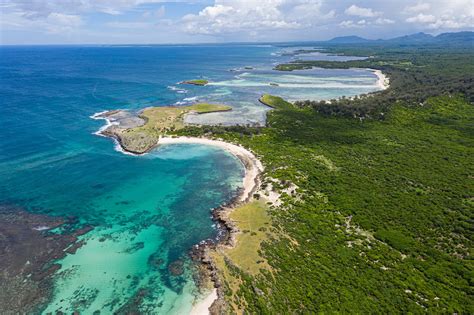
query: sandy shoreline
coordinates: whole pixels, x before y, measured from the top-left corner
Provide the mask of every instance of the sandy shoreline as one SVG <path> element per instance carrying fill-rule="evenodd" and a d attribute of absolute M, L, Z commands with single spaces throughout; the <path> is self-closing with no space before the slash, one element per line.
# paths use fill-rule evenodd
<path fill-rule="evenodd" d="M 194 305 L 193 306 L 191 310 L 190 315 L 206 315 L 210 314 L 209 309 L 214 302 L 214 301 L 218 299 L 217 290 L 218 289 L 213 288 L 210 294 L 208 295 L 203 299 Z"/>
<path fill-rule="evenodd" d="M 369 69 L 376 75 L 378 79 L 377 82 L 377 86 L 382 90 L 384 90 L 388 88 L 389 86 L 389 78 L 380 70 Z"/>
<path fill-rule="evenodd" d="M 263 165 L 255 156 L 252 152 L 240 146 L 219 140 L 213 140 L 204 138 L 190 137 L 185 137 L 161 137 L 158 142 L 157 146 L 169 144 L 184 144 L 182 143 L 198 144 L 214 146 L 223 149 L 237 157 L 241 162 L 245 169 L 245 175 L 243 179 L 243 189 L 236 200 L 237 202 L 234 206 L 226 207 L 226 212 L 232 211 L 235 205 L 244 203 L 248 201 L 252 198 L 253 194 L 259 185 L 259 176 L 263 169 Z M 217 288 L 214 288 L 211 293 L 194 305 L 191 312 L 192 315 L 205 315 L 209 314 L 209 309 L 214 302 L 219 299 Z"/>

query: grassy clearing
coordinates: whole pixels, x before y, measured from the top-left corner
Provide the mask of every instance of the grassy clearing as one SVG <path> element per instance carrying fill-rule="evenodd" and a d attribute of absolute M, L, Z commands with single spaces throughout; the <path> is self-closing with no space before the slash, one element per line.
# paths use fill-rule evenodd
<path fill-rule="evenodd" d="M 226 256 L 219 251 L 215 251 L 210 253 L 211 257 L 216 265 L 217 267 L 217 271 L 224 287 L 224 291 L 226 295 L 226 300 L 228 307 L 234 312 L 232 313 L 240 314 L 242 313 L 240 303 L 234 299 L 235 296 L 243 282 L 238 273 L 234 272 L 237 268 L 232 265 L 226 260 Z"/>
<path fill-rule="evenodd" d="M 217 268 L 220 278 L 223 282 L 227 304 L 232 314 L 242 314 L 244 309 L 248 306 L 244 298 L 239 297 L 242 294 L 241 289 L 247 279 L 258 276 L 263 272 L 272 272 L 271 267 L 261 253 L 262 247 L 262 242 L 267 241 L 272 237 L 271 226 L 271 219 L 268 211 L 268 207 L 264 200 L 262 199 L 252 201 L 233 210 L 230 217 L 237 225 L 241 232 L 237 236 L 236 245 L 232 248 L 220 248 L 210 254 Z"/>
<path fill-rule="evenodd" d="M 237 224 L 241 232 L 237 236 L 237 242 L 236 246 L 225 251 L 225 254 L 238 266 L 244 271 L 251 274 L 258 274 L 261 268 L 270 269 L 270 267 L 260 253 L 261 247 L 261 243 L 268 238 L 269 230 L 271 226 L 271 220 L 268 211 L 267 206 L 263 200 L 257 200 L 236 208 L 229 216 Z"/>
<path fill-rule="evenodd" d="M 178 130 L 184 127 L 184 115 L 188 113 L 195 112 L 201 114 L 214 112 L 227 111 L 232 109 L 230 106 L 218 104 L 199 103 L 189 106 L 177 106 L 153 107 L 145 109 L 141 115 L 147 121 L 145 125 L 137 128 L 130 129 L 130 132 L 137 131 L 145 131 L 154 134 L 158 133 L 162 134 L 168 131 Z"/>
<path fill-rule="evenodd" d="M 277 108 L 281 109 L 294 107 L 293 106 L 293 105 L 282 98 L 277 96 L 274 96 L 269 94 L 265 94 L 260 97 L 259 101 L 263 104 L 273 108 Z"/>
<path fill-rule="evenodd" d="M 168 131 L 178 130 L 184 127 L 184 115 L 188 113 L 195 112 L 200 114 L 223 111 L 228 111 L 233 109 L 229 106 L 217 104 L 199 103 L 189 106 L 181 106 L 153 107 L 145 109 L 141 115 L 147 121 L 144 126 L 132 129 L 129 131 L 144 131 L 149 132 L 152 134 L 158 133 L 162 134 Z"/>
<path fill-rule="evenodd" d="M 225 105 L 215 104 L 203 103 L 199 103 L 191 106 L 186 107 L 189 111 L 193 111 L 198 113 L 200 114 L 214 112 L 224 111 L 228 111 L 232 110 L 232 107 Z"/>

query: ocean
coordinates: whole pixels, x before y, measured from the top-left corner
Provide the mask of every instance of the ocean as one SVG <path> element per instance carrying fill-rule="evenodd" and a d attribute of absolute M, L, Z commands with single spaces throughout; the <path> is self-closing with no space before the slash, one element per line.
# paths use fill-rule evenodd
<path fill-rule="evenodd" d="M 14 206 L 31 212 L 59 216 L 75 216 L 80 224 L 94 226 L 93 230 L 79 238 L 85 242 L 74 254 L 69 254 L 59 260 L 61 268 L 53 274 L 52 295 L 41 311 L 45 313 L 58 311 L 107 314 L 118 310 L 126 304 L 137 303 L 136 308 L 144 313 L 188 314 L 199 292 L 193 280 L 189 251 L 194 244 L 216 236 L 217 231 L 211 218 L 211 210 L 234 197 L 241 186 L 244 169 L 238 159 L 221 149 L 199 145 L 184 144 L 163 146 L 144 156 L 126 155 L 114 149 L 114 142 L 94 134 L 104 123 L 89 117 L 104 110 L 121 109 L 136 111 L 149 106 L 184 105 L 199 101 L 229 104 L 234 111 L 192 117 L 190 123 L 263 125 L 268 108 L 258 103 L 258 97 L 264 93 L 271 93 L 291 100 L 306 99 L 328 99 L 343 96 L 351 96 L 377 90 L 376 77 L 372 72 L 360 69 L 338 70 L 317 69 L 282 73 L 272 70 L 273 65 L 296 58 L 287 52 L 301 47 L 284 47 L 276 45 L 226 45 L 104 46 L 1 46 L 0 54 L 0 205 Z M 178 84 L 181 81 L 199 78 L 209 79 L 210 84 L 204 87 Z M 346 57 L 313 53 L 303 58 L 342 60 Z M 169 266 L 178 261 L 184 272 L 178 275 L 171 273 Z"/>

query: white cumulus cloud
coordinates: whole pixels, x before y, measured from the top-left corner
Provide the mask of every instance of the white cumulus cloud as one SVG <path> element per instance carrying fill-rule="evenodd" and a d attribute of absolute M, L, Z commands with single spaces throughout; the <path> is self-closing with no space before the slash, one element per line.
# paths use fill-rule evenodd
<path fill-rule="evenodd" d="M 410 23 L 429 23 L 437 21 L 435 16 L 430 14 L 425 14 L 421 13 L 417 15 L 412 17 L 407 18 L 406 21 Z"/>
<path fill-rule="evenodd" d="M 431 7 L 430 3 L 420 2 L 419 3 L 405 7 L 404 12 L 413 14 L 416 13 L 428 11 Z"/>
<path fill-rule="evenodd" d="M 429 29 L 451 29 L 472 28 L 474 27 L 474 19 L 472 15 L 471 16 L 467 15 L 462 15 L 455 19 L 448 15 L 443 15 L 445 16 L 442 16 L 437 19 L 432 23 L 428 24 Z"/>
<path fill-rule="evenodd" d="M 118 38 L 124 42 L 159 42 L 162 38 L 175 42 L 269 40 L 273 41 L 300 40 L 317 40 L 346 35 L 357 35 L 371 37 L 387 37 L 424 31 L 435 34 L 449 31 L 474 30 L 474 0 L 399 0 L 395 1 L 367 0 L 342 0 L 338 1 L 324 0 L 0 0 L 0 28 L 4 42 L 49 42 L 60 43 L 66 38 L 76 42 L 109 42 Z"/>
<path fill-rule="evenodd" d="M 335 10 L 330 10 L 324 13 L 321 8 L 323 0 L 216 0 L 214 5 L 206 7 L 197 14 L 188 14 L 182 18 L 184 31 L 193 34 L 204 34 L 208 35 L 217 34 L 235 33 L 244 31 L 255 35 L 261 31 L 265 31 L 283 29 L 297 29 L 309 27 L 315 23 L 330 19 L 335 16 Z"/>
<path fill-rule="evenodd" d="M 345 20 L 341 22 L 338 25 L 343 28 L 361 28 L 365 26 L 366 22 L 365 20 L 356 21 L 350 20 Z"/>
<path fill-rule="evenodd" d="M 4 5 L 11 9 L 21 13 L 26 17 L 32 18 L 45 17 L 52 13 L 73 14 L 80 14 L 86 12 L 100 12 L 115 15 L 121 14 L 125 11 L 142 4 L 167 2 L 164 0 L 26 0 L 4 0 Z"/>
<path fill-rule="evenodd" d="M 27 29 L 33 29 L 37 31 L 43 31 L 47 33 L 53 33 L 70 32 L 78 28 L 83 24 L 83 20 L 79 15 L 75 15 L 59 13 L 49 13 L 46 17 L 39 19 L 25 19 L 19 12 L 6 15 L 2 15 L 2 26 L 3 26 L 9 29 L 20 30 Z"/>
<path fill-rule="evenodd" d="M 394 24 L 395 22 L 394 20 L 386 18 L 378 18 L 375 20 L 375 24 L 379 25 Z"/>
<path fill-rule="evenodd" d="M 380 12 L 374 11 L 373 9 L 369 8 L 360 7 L 356 5 L 351 5 L 351 6 L 347 8 L 344 12 L 348 15 L 354 16 L 365 17 L 374 17 L 382 15 L 382 13 Z"/>
<path fill-rule="evenodd" d="M 416 14 L 408 17 L 405 21 L 429 30 L 445 30 L 468 29 L 472 29 L 474 26 L 474 4 L 472 0 L 427 1 L 423 2 L 420 2 L 415 5 L 406 7 L 404 11 L 406 13 Z"/>

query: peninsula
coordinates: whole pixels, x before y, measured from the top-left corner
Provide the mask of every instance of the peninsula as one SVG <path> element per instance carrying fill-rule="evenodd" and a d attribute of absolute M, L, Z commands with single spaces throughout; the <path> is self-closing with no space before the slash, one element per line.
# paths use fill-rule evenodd
<path fill-rule="evenodd" d="M 139 154 L 146 153 L 157 145 L 159 138 L 169 132 L 180 130 L 185 126 L 184 119 L 186 115 L 212 113 L 232 110 L 231 106 L 217 104 L 199 103 L 188 106 L 175 106 L 153 107 L 146 108 L 141 111 L 135 116 L 127 111 L 119 110 L 106 111 L 93 116 L 94 119 L 105 119 L 108 123 L 105 128 L 99 131 L 100 135 L 111 137 L 118 141 L 122 149 L 130 153 Z"/>

